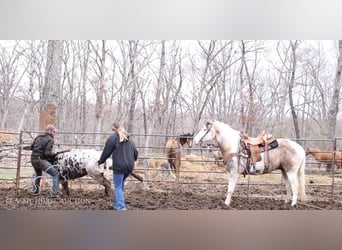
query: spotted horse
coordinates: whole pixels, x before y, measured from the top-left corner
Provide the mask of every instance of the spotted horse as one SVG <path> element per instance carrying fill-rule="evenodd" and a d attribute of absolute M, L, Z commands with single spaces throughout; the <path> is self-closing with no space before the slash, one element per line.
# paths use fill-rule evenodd
<path fill-rule="evenodd" d="M 94 149 L 73 149 L 69 152 L 65 152 L 57 154 L 53 160 L 53 164 L 55 168 L 59 171 L 59 180 L 62 185 L 64 193 L 69 196 L 70 192 L 68 185 L 68 181 L 76 179 L 88 175 L 95 180 L 105 187 L 105 195 L 110 197 L 111 189 L 111 184 L 109 180 L 104 176 L 104 166 L 97 163 L 98 159 L 100 158 L 101 152 Z"/>

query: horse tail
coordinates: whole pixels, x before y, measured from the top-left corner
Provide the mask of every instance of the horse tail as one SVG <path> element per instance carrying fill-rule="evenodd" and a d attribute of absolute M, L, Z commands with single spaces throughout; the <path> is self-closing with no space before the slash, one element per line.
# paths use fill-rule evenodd
<path fill-rule="evenodd" d="M 298 175 L 298 188 L 299 194 L 301 198 L 301 201 L 304 202 L 306 201 L 305 181 L 305 172 L 306 160 L 305 153 L 302 159 L 302 162 L 300 163 L 300 167 L 299 167 L 297 175 Z"/>

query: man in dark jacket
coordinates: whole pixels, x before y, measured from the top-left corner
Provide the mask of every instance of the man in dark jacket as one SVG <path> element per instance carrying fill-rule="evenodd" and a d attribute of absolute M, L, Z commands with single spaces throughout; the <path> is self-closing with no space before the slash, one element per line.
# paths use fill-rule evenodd
<path fill-rule="evenodd" d="M 35 171 L 36 175 L 34 183 L 34 189 L 32 195 L 40 195 L 40 182 L 42 175 L 42 170 L 52 176 L 52 189 L 51 198 L 57 198 L 58 194 L 59 179 L 58 172 L 48 160 L 52 158 L 56 155 L 53 151 L 54 140 L 57 130 L 53 125 L 48 125 L 46 128 L 45 134 L 37 136 L 34 140 L 31 146 L 32 153 L 31 156 L 31 163 Z"/>
<path fill-rule="evenodd" d="M 104 148 L 100 158 L 98 164 L 104 163 L 110 155 L 112 155 L 113 163 L 113 171 L 114 191 L 113 207 L 117 210 L 126 210 L 124 191 L 124 184 L 125 180 L 128 176 L 133 170 L 134 164 L 138 157 L 138 152 L 134 143 L 129 137 L 128 133 L 117 123 L 113 123 L 112 128 L 114 132 L 107 140 Z"/>

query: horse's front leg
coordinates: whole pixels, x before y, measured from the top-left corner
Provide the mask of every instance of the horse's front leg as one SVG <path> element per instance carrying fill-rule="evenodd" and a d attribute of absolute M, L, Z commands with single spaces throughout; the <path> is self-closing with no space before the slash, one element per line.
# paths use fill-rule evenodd
<path fill-rule="evenodd" d="M 238 178 L 239 178 L 239 173 L 236 172 L 236 171 L 232 171 L 227 175 L 229 175 L 228 180 L 228 185 L 227 196 L 225 202 L 226 205 L 229 206 L 230 206 L 232 196 L 236 186 Z"/>

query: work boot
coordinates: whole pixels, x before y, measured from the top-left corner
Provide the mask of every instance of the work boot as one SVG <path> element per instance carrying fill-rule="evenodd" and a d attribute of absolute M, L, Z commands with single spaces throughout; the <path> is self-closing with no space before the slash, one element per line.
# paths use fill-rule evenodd
<path fill-rule="evenodd" d="M 39 190 L 33 190 L 31 193 L 31 195 L 35 196 L 39 196 L 40 194 Z"/>
<path fill-rule="evenodd" d="M 48 198 L 56 199 L 54 198 L 59 198 L 59 197 L 58 193 L 51 193 L 50 197 Z"/>
<path fill-rule="evenodd" d="M 35 187 L 33 187 L 33 189 L 31 193 L 31 195 L 35 196 L 39 196 L 40 195 L 40 191 L 39 188 Z"/>

